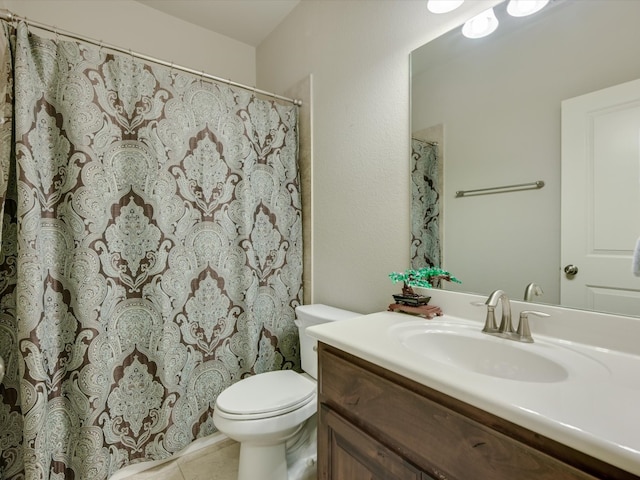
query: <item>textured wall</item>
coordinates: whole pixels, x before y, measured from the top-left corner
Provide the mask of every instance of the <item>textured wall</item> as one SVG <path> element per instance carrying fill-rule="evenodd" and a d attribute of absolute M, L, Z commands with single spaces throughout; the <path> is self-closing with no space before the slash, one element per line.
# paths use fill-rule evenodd
<path fill-rule="evenodd" d="M 132 0 L 0 0 L 0 6 L 20 16 L 120 47 L 153 56 L 163 60 L 249 85 L 255 85 L 255 48 L 227 37 L 172 17 Z"/>

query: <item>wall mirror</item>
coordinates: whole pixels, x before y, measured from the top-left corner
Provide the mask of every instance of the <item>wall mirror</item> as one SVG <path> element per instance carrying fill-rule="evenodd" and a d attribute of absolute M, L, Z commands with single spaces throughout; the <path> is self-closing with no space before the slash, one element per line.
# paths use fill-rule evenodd
<path fill-rule="evenodd" d="M 411 99 L 413 192 L 411 228 L 426 230 L 426 236 L 412 244 L 412 267 L 421 267 L 429 258 L 462 280 L 462 285 L 446 284 L 443 288 L 487 295 L 496 288 L 504 289 L 512 299 L 522 300 L 526 286 L 533 281 L 544 291 L 532 301 L 639 316 L 640 279 L 632 274 L 631 257 L 640 232 L 640 143 L 636 126 L 628 127 L 634 138 L 624 140 L 631 162 L 625 175 L 599 194 L 612 198 L 602 215 L 625 228 L 623 238 L 605 252 L 606 258 L 624 265 L 622 294 L 608 302 L 599 300 L 600 286 L 594 285 L 584 303 L 563 303 L 562 283 L 581 278 L 581 272 L 574 276 L 564 273 L 573 253 L 563 252 L 561 230 L 564 219 L 584 214 L 563 209 L 563 183 L 580 187 L 585 179 L 562 177 L 562 109 L 572 99 L 640 79 L 640 1 L 612 0 L 553 0 L 542 11 L 530 17 L 508 18 L 505 1 L 494 8 L 501 24 L 491 36 L 473 40 L 464 38 L 459 27 L 411 52 Z M 539 182 L 544 182 L 543 188 L 517 189 L 456 197 L 456 192 Z M 416 158 L 431 157 L 430 166 L 416 169 Z M 616 161 L 611 161 L 610 171 L 619 171 Z M 623 298 L 627 293 L 632 297 L 630 303 Z"/>

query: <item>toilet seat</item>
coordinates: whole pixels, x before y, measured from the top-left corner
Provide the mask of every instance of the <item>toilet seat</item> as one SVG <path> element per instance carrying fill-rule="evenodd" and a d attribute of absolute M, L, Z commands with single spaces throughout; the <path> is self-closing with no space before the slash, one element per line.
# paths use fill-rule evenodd
<path fill-rule="evenodd" d="M 312 401 L 315 401 L 316 393 L 316 383 L 301 375 L 291 370 L 281 370 L 254 375 L 237 382 L 226 389 L 218 396 L 215 407 L 219 416 L 227 419 L 246 420 L 259 419 L 279 416 L 298 409 Z"/>

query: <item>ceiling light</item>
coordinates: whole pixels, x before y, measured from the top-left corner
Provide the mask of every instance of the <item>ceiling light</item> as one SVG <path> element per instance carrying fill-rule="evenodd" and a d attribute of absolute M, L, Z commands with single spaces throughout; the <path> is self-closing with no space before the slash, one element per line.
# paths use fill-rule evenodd
<path fill-rule="evenodd" d="M 454 10 L 463 4 L 464 0 L 428 0 L 427 7 L 430 12 L 438 14 L 447 13 Z"/>
<path fill-rule="evenodd" d="M 549 0 L 510 0 L 507 6 L 507 12 L 512 16 L 517 17 L 521 17 L 533 14 L 537 12 L 543 8 L 548 4 Z"/>
<path fill-rule="evenodd" d="M 488 35 L 497 29 L 499 23 L 493 10 L 493 8 L 490 8 L 470 19 L 463 25 L 462 32 L 465 37 L 474 39 L 483 37 Z"/>

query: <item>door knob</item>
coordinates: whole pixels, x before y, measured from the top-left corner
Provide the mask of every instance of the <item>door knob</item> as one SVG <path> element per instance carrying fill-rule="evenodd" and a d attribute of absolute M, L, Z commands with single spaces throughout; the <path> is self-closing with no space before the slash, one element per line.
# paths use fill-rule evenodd
<path fill-rule="evenodd" d="M 567 275 L 572 276 L 576 275 L 578 272 L 578 267 L 574 265 L 570 264 L 565 266 L 564 271 Z"/>

